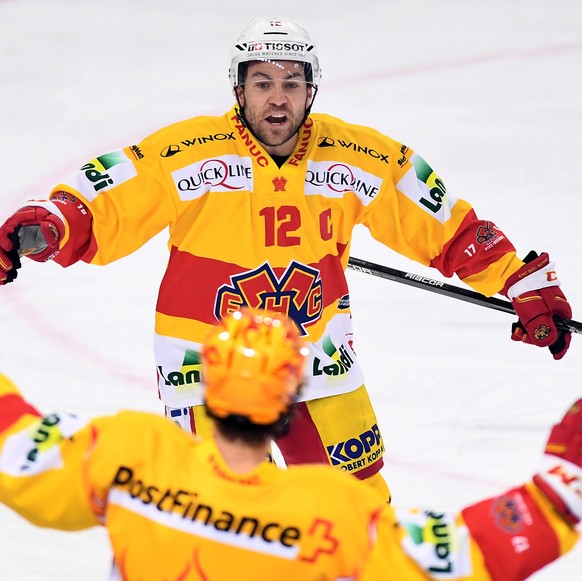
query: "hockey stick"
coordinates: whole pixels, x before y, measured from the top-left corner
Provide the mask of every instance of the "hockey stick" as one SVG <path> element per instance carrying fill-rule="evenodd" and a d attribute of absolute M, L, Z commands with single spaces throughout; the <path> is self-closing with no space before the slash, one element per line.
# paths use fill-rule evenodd
<path fill-rule="evenodd" d="M 510 302 L 496 297 L 487 297 L 477 292 L 452 285 L 420 275 L 395 269 L 356 258 L 350 256 L 347 267 L 352 270 L 379 277 L 436 293 L 514 315 L 516 314 Z M 574 320 L 562 318 L 556 318 L 556 324 L 560 329 L 574 333 L 582 333 L 582 323 Z"/>

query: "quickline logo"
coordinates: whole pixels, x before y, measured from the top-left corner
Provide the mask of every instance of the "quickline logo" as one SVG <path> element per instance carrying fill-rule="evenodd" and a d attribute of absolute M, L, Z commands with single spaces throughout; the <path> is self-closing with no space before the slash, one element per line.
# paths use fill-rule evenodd
<path fill-rule="evenodd" d="M 164 381 L 165 385 L 179 386 L 193 384 L 197 384 L 201 382 L 201 365 L 199 352 L 192 350 L 186 350 L 182 366 L 179 371 L 172 371 L 166 374 L 165 374 L 161 365 L 157 367 L 159 374 Z"/>

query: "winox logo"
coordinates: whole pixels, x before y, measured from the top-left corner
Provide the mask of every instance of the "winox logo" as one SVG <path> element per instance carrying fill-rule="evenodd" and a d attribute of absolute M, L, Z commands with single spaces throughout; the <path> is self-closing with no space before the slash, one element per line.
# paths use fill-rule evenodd
<path fill-rule="evenodd" d="M 182 146 L 186 148 L 198 145 L 204 145 L 209 142 L 212 143 L 216 141 L 235 140 L 234 132 L 228 133 L 216 133 L 201 137 L 197 136 L 190 139 L 185 139 L 180 142 L 180 144 L 170 144 L 164 147 L 160 152 L 160 156 L 166 158 L 172 157 L 177 154 L 183 151 Z"/>
<path fill-rule="evenodd" d="M 389 155 L 378 151 L 370 147 L 360 145 L 354 142 L 347 141 L 340 139 L 335 139 L 327 136 L 323 136 L 318 141 L 318 147 L 322 148 L 329 147 L 338 147 L 346 149 L 350 149 L 358 153 L 363 153 L 369 156 L 380 160 L 386 164 L 389 164 Z"/>
<path fill-rule="evenodd" d="M 357 167 L 340 162 L 319 162 L 309 161 L 305 179 L 306 184 L 305 189 L 305 195 L 316 194 L 336 198 L 342 197 L 348 192 L 353 192 L 364 205 L 368 205 L 380 191 L 382 184 L 382 179 Z"/>
<path fill-rule="evenodd" d="M 341 468 L 348 471 L 352 471 L 362 468 L 371 464 L 380 457 L 384 449 L 380 432 L 376 423 L 371 428 L 358 436 L 331 446 L 327 446 L 327 451 L 333 466 L 342 465 Z"/>
<path fill-rule="evenodd" d="M 322 292 L 322 284 L 319 271 L 303 264 L 293 261 L 279 278 L 267 262 L 258 268 L 231 277 L 231 284 L 222 285 L 218 290 L 215 305 L 215 317 L 219 320 L 242 307 L 247 306 L 252 308 L 267 309 L 282 313 L 290 317 L 296 324 L 303 336 L 307 334 L 306 327 L 318 320 L 323 309 Z"/>
<path fill-rule="evenodd" d="M 225 156 L 203 160 L 172 172 L 172 178 L 182 200 L 190 200 L 195 199 L 210 191 L 227 192 L 245 189 L 252 190 L 253 177 L 252 170 L 252 163 L 250 158 L 244 158 L 234 155 Z"/>

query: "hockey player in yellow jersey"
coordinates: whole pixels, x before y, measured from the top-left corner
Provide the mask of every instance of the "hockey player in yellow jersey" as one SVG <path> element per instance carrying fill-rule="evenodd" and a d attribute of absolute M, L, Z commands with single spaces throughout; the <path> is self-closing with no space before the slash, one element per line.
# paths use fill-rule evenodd
<path fill-rule="evenodd" d="M 524 579 L 568 551 L 578 539 L 575 526 L 582 516 L 582 400 L 578 401 L 551 433 L 540 470 L 530 482 L 463 509 L 459 514 L 391 508 L 380 494 L 342 471 L 319 465 L 279 468 L 264 459 L 272 438 L 279 436 L 294 420 L 294 402 L 299 397 L 308 350 L 294 323 L 279 313 L 243 309 L 222 319 L 202 347 L 205 404 L 213 424 L 213 435 L 202 441 L 157 415 L 127 411 L 90 420 L 59 412 L 41 416 L 6 377 L 0 375 L 0 501 L 36 525 L 74 531 L 98 525 L 107 527 L 114 556 L 113 579 L 152 581 L 162 580 L 239 581 L 393 581 L 430 579 L 514 581 Z"/>
<path fill-rule="evenodd" d="M 406 257 L 437 269 L 443 276 L 456 276 L 473 288 L 489 296 L 501 291 L 512 300 L 519 319 L 511 338 L 548 348 L 557 360 L 567 352 L 571 335 L 556 328 L 554 316 L 571 317 L 571 310 L 546 252 L 524 263 L 503 231 L 490 220 L 479 219 L 470 204 L 446 189 L 446 183 L 416 151 L 373 129 L 351 124 L 328 115 L 310 112 L 321 78 L 316 49 L 307 32 L 293 20 L 261 19 L 250 22 L 233 45 L 230 78 L 236 99 L 234 107 L 221 117 L 199 116 L 165 127 L 135 145 L 91 159 L 76 174 L 56 185 L 46 200 L 29 200 L 0 227 L 0 284 L 14 280 L 20 265 L 19 253 L 37 261 L 53 260 L 66 267 L 80 261 L 105 266 L 135 251 L 165 228 L 169 229 L 169 260 L 156 305 L 155 348 L 159 393 L 168 415 L 187 430 L 208 433 L 201 397 L 199 345 L 212 326 L 222 317 L 245 306 L 275 309 L 291 316 L 310 345 L 307 379 L 294 428 L 277 442 L 287 464 L 325 462 L 352 473 L 390 496 L 381 474 L 384 445 L 354 348 L 349 291 L 345 275 L 353 229 L 358 223 L 367 227 L 374 238 Z"/>

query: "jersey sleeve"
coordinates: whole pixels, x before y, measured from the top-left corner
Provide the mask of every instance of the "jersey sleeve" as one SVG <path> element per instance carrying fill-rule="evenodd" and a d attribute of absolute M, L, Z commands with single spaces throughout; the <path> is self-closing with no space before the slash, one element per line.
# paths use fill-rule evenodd
<path fill-rule="evenodd" d="M 519 581 L 527 578 L 571 549 L 578 539 L 578 533 L 554 511 L 549 501 L 533 484 L 529 483 L 508 491 L 500 496 L 485 500 L 465 508 L 459 514 L 426 510 L 406 510 L 396 509 L 397 527 L 400 547 L 409 560 L 424 573 L 424 579 L 441 579 L 483 581 Z"/>
<path fill-rule="evenodd" d="M 69 414 L 54 413 L 42 416 L 36 409 L 26 402 L 12 383 L 5 376 L 0 376 L 0 501 L 35 525 L 65 530 L 76 530 L 88 528 L 98 523 L 88 502 L 82 468 L 85 455 L 92 445 L 93 431 L 91 424 L 79 417 Z"/>
<path fill-rule="evenodd" d="M 89 420 L 68 413 L 54 413 L 42 415 L 26 401 L 11 381 L 0 373 L 0 501 L 34 525 L 61 530 L 80 530 L 104 524 L 112 485 L 120 482 L 137 466 L 149 465 L 152 472 L 156 470 L 152 460 L 156 454 L 163 456 L 160 445 L 173 450 L 185 434 L 164 417 L 145 413 L 126 411 Z M 140 436 L 136 446 L 136 434 Z"/>
<path fill-rule="evenodd" d="M 176 210 L 175 201 L 157 154 L 147 138 L 139 144 L 99 156 L 83 165 L 77 172 L 53 188 L 49 198 L 59 201 L 72 201 L 72 207 L 78 201 L 91 216 L 90 226 L 75 228 L 75 224 L 71 224 L 64 244 L 85 250 L 82 255 L 78 252 L 67 252 L 64 247 L 55 259 L 63 266 L 68 266 L 77 260 L 100 265 L 107 264 L 134 252 L 162 230 L 176 222 Z"/>
<path fill-rule="evenodd" d="M 525 579 L 573 548 L 579 536 L 575 528 L 569 525 L 554 509 L 551 503 L 541 491 L 531 482 L 511 490 L 500 496 L 485 500 L 462 510 L 462 517 L 471 535 L 472 541 L 481 555 L 485 567 L 494 581 L 509 581 Z"/>
<path fill-rule="evenodd" d="M 403 146 L 403 156 L 399 161 L 400 168 L 394 172 L 392 180 L 387 180 L 381 192 L 367 210 L 363 221 L 375 238 L 397 252 L 422 264 L 436 268 L 445 277 L 456 275 L 464 282 L 479 292 L 491 296 L 502 289 L 507 278 L 522 266 L 523 262 L 516 255 L 515 248 L 500 228 L 493 221 L 480 219 L 470 203 L 457 197 L 447 189 L 443 181 L 420 155 Z"/>

